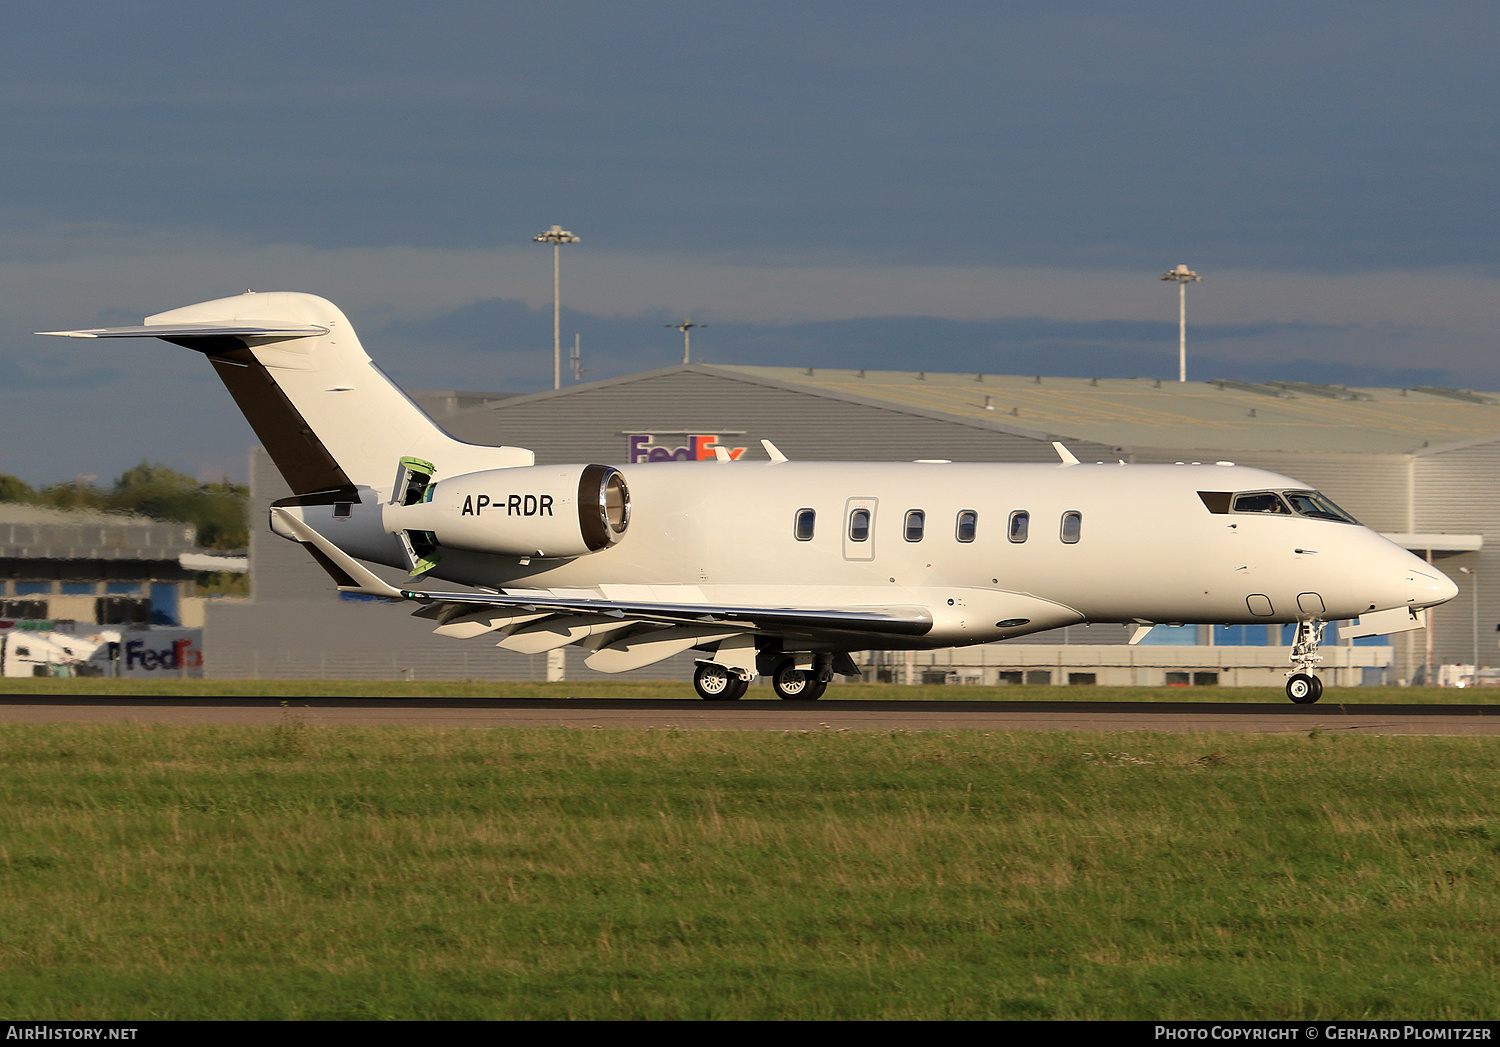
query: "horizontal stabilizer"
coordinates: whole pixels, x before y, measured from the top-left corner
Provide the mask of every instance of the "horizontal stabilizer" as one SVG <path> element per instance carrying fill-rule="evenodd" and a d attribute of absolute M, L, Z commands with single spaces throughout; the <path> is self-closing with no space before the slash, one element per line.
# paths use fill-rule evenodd
<path fill-rule="evenodd" d="M 386 493 L 393 465 L 405 458 L 442 463 L 446 476 L 535 463 L 530 450 L 465 443 L 445 432 L 371 361 L 348 320 L 335 305 L 317 296 L 294 292 L 251 292 L 156 313 L 133 325 L 39 332 L 76 339 L 158 339 L 202 354 L 223 383 L 295 496 L 336 491 L 339 501 L 353 501 L 352 488 Z"/>
<path fill-rule="evenodd" d="M 251 338 L 291 338 L 327 335 L 330 331 L 327 327 L 271 321 L 250 321 L 230 324 L 200 323 L 141 325 L 68 331 L 48 331 L 35 334 L 79 338 L 131 338 L 150 337 L 176 339 L 228 337 Z"/>

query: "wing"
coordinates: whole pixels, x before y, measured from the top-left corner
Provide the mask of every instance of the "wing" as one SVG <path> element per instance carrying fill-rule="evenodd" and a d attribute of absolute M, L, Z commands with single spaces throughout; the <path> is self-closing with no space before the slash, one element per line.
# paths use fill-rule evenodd
<path fill-rule="evenodd" d="M 641 667 L 701 644 L 719 641 L 744 633 L 791 633 L 833 637 L 882 636 L 921 637 L 934 626 L 931 612 L 920 605 L 844 608 L 757 607 L 625 601 L 583 597 L 562 597 L 540 592 L 449 592 L 399 589 L 388 584 L 303 521 L 275 507 L 271 512 L 298 538 L 333 579 L 339 590 L 426 605 L 415 614 L 438 622 L 438 633 L 463 638 L 504 631 L 501 647 L 533 654 L 575 642 L 595 649 L 585 663 L 599 671 L 618 672 Z"/>

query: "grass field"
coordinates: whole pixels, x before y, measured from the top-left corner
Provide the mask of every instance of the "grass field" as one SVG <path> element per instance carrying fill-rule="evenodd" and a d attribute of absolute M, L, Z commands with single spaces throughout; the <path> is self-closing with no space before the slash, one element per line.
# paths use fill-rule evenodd
<path fill-rule="evenodd" d="M 310 727 L 289 708 L 276 727 L 0 725 L 0 1010 L 12 1019 L 295 1018 L 1489 1018 L 1500 1010 L 1500 787 L 1493 739 L 1298 735 L 1294 736 L 383 729 Z"/>
<path fill-rule="evenodd" d="M 12 694 L 198 696 L 296 697 L 607 698 L 698 698 L 690 683 L 593 676 L 561 683 L 472 681 L 428 682 L 308 680 L 183 680 L 10 678 L 0 684 L 0 692 Z M 1281 687 L 1256 688 L 1246 687 L 963 686 L 835 683 L 821 701 L 858 700 L 1204 702 L 1288 703 Z M 1320 704 L 1491 704 L 1500 699 L 1500 691 L 1405 687 L 1327 688 Z M 777 700 L 764 678 L 758 678 L 744 700 Z"/>

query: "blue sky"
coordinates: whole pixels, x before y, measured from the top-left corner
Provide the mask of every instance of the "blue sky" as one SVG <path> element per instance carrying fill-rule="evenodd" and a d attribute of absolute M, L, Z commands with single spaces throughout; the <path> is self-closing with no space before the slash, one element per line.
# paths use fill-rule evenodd
<path fill-rule="evenodd" d="M 0 404 L 11 424 L 0 467 L 39 484 L 83 473 L 111 477 L 145 456 L 203 476 L 241 475 L 251 435 L 195 355 L 158 344 L 45 342 L 30 331 L 116 322 L 250 288 L 320 292 L 345 308 L 375 359 L 408 387 L 533 390 L 550 383 L 550 257 L 529 238 L 556 221 L 584 238 L 564 251 L 565 337 L 578 333 L 593 378 L 673 363 L 681 340 L 662 325 L 687 314 L 710 325 L 694 337 L 695 356 L 722 362 L 1008 371 L 1095 375 L 1175 374 L 1175 289 L 1156 277 L 1181 261 L 1206 277 L 1189 291 L 1190 376 L 1497 388 L 1497 69 L 1500 9 L 1488 4 L 572 3 L 12 3 L 0 7 L 0 140 L 5 174 L 0 213 Z"/>

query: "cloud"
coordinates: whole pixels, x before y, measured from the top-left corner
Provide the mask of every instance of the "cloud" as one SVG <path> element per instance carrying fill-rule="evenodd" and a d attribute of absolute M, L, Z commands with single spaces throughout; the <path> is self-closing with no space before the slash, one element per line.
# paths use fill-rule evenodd
<path fill-rule="evenodd" d="M 529 243 L 484 251 L 413 247 L 322 247 L 227 238 L 205 229 L 141 229 L 125 225 L 13 226 L 0 245 L 0 394 L 11 429 L 38 435 L 11 440 L 0 468 L 40 483 L 81 472 L 111 475 L 147 456 L 198 474 L 243 476 L 243 451 L 253 439 L 195 355 L 170 346 L 50 344 L 29 332 L 136 322 L 152 312 L 253 289 L 301 289 L 326 296 L 345 309 L 374 359 L 406 387 L 530 392 L 551 384 L 551 273 L 547 249 Z M 580 333 L 587 380 L 666 366 L 680 360 L 681 336 L 665 326 L 688 314 L 708 327 L 693 333 L 694 354 L 710 362 L 1109 376 L 1176 376 L 1175 293 L 1153 270 L 882 265 L 854 255 L 799 259 L 629 252 L 602 249 L 588 239 L 563 250 L 564 344 Z M 1482 269 L 1443 269 L 1334 274 L 1210 269 L 1189 291 L 1189 377 L 1500 389 L 1493 331 L 1500 327 L 1500 280 Z M 87 419 L 87 424 L 58 426 L 61 418 Z"/>
<path fill-rule="evenodd" d="M 711 326 L 694 340 L 706 352 L 755 354 L 793 343 L 855 349 L 863 321 L 884 320 L 874 344 L 899 341 L 937 355 L 932 369 L 978 368 L 985 347 L 1132 346 L 1157 342 L 1175 349 L 1176 290 L 1154 271 L 948 266 L 883 266 L 853 255 L 812 260 L 628 252 L 598 248 L 585 240 L 564 249 L 562 272 L 567 334 L 578 331 L 588 352 L 657 349 L 639 358 L 671 362 L 674 334 L 661 326 L 686 315 Z M 425 354 L 432 344 L 476 345 L 489 330 L 491 350 L 550 350 L 550 261 L 547 249 L 530 243 L 481 251 L 410 247 L 325 248 L 220 237 L 205 230 L 142 230 L 124 226 L 13 227 L 0 250 L 0 285 L 10 290 L 0 310 L 0 353 L 35 354 L 29 331 L 130 322 L 163 309 L 252 289 L 292 289 L 321 294 L 342 306 L 377 357 L 390 352 Z M 1188 291 L 1189 353 L 1250 364 L 1303 359 L 1390 371 L 1449 372 L 1467 386 L 1500 388 L 1494 332 L 1500 329 L 1500 278 L 1487 270 L 1450 268 L 1338 273 L 1211 269 Z"/>

